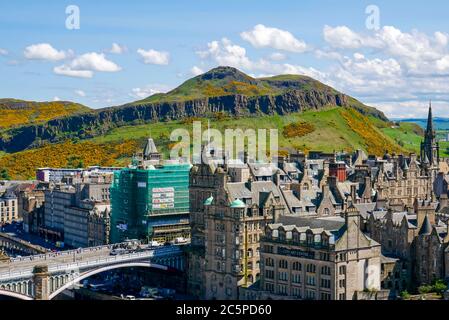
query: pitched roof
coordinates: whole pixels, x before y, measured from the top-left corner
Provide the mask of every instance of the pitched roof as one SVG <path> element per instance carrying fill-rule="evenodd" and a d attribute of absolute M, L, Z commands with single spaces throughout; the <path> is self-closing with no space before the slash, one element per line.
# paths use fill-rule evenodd
<path fill-rule="evenodd" d="M 158 153 L 156 146 L 152 138 L 148 138 L 147 143 L 144 149 L 144 155 L 147 156 L 154 153 Z"/>
<path fill-rule="evenodd" d="M 427 235 L 431 234 L 432 230 L 432 226 L 431 225 L 427 213 L 424 219 L 423 223 L 420 230 L 418 234 L 421 235 Z"/>

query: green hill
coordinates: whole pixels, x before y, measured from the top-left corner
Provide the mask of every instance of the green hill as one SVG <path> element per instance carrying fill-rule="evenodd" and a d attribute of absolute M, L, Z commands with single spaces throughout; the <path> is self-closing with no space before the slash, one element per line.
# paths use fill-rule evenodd
<path fill-rule="evenodd" d="M 312 78 L 302 75 L 293 75 L 289 74 L 270 77 L 258 78 L 254 78 L 232 67 L 217 67 L 203 74 L 188 80 L 175 89 L 167 93 L 163 93 L 155 94 L 147 98 L 125 105 L 126 106 L 138 106 L 157 103 L 165 103 L 182 102 L 213 98 L 239 95 L 250 98 L 267 97 L 291 97 L 290 101 L 294 104 L 296 97 L 303 104 L 302 109 L 315 108 L 330 105 L 338 105 L 351 107 L 366 115 L 371 115 L 385 121 L 387 119 L 383 113 L 376 109 L 365 105 L 359 101 L 349 96 L 347 96 L 328 86 Z M 281 101 L 277 101 L 279 105 Z"/>
<path fill-rule="evenodd" d="M 407 152 L 403 148 L 379 129 L 372 117 L 367 117 L 355 110 L 348 108 L 332 107 L 317 111 L 308 111 L 300 113 L 294 113 L 288 116 L 270 115 L 236 118 L 217 114 L 210 119 L 210 126 L 223 132 L 227 128 L 256 129 L 262 128 L 279 130 L 279 146 L 281 150 L 301 150 L 307 152 L 311 150 L 333 151 L 363 149 L 368 153 L 381 155 L 386 149 L 390 152 Z M 0 156 L 0 167 L 5 167 L 11 178 L 16 179 L 33 177 L 35 168 L 51 165 L 74 167 L 81 162 L 84 166 L 93 165 L 124 165 L 130 161 L 132 153 L 143 147 L 147 138 L 151 136 L 155 141 L 160 151 L 168 158 L 170 149 L 175 143 L 170 140 L 170 135 L 173 130 L 180 128 L 186 128 L 191 134 L 193 121 L 202 121 L 202 131 L 207 129 L 207 119 L 193 118 L 186 118 L 182 120 L 120 127 L 111 130 L 101 136 L 79 141 L 45 145 L 43 147 Z"/>
<path fill-rule="evenodd" d="M 14 99 L 0 99 L 0 129 L 5 129 L 22 125 L 42 123 L 55 118 L 86 112 L 90 110 L 89 108 L 77 103 L 61 101 L 49 102 L 40 102 L 26 101 Z"/>
<path fill-rule="evenodd" d="M 0 115 L 6 115 L 12 110 L 25 118 L 16 122 L 17 127 L 0 130 L 0 169 L 5 169 L 2 174 L 12 179 L 32 178 L 37 167 L 54 166 L 66 167 L 97 165 L 124 165 L 129 161 L 133 153 L 142 147 L 149 136 L 153 137 L 159 148 L 167 157 L 174 142 L 170 141 L 170 135 L 173 130 L 183 128 L 192 131 L 192 121 L 201 121 L 204 131 L 210 119 L 210 126 L 224 132 L 226 128 L 255 129 L 279 129 L 279 145 L 282 150 L 321 150 L 326 152 L 361 149 L 370 154 L 381 155 L 386 151 L 400 153 L 416 151 L 422 132 L 412 125 L 403 123 L 398 127 L 393 127 L 383 113 L 309 77 L 296 75 L 284 75 L 255 79 L 233 68 L 219 67 L 187 81 L 168 93 L 152 95 L 146 99 L 120 106 L 95 110 L 73 103 L 66 102 L 44 103 L 33 103 L 14 100 L 0 100 L 10 107 L 0 108 Z M 36 113 L 33 117 L 28 115 L 29 107 Z M 61 110 L 50 114 L 44 106 L 52 110 Z M 32 122 L 34 124 L 19 125 L 23 123 Z M 43 120 L 47 117 L 52 117 L 47 121 Z"/>

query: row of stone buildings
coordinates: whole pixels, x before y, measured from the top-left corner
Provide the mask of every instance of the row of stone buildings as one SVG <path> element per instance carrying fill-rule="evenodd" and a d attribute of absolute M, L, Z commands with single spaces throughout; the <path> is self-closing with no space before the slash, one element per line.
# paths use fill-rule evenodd
<path fill-rule="evenodd" d="M 427 127 L 419 158 L 415 153 L 408 156 L 385 153 L 383 157 L 368 156 L 360 150 L 353 154 L 339 153 L 327 154 L 316 152 L 306 155 L 299 153 L 279 158 L 276 166 L 249 160 L 243 162 L 218 159 L 192 167 L 190 178 L 191 228 L 192 241 L 189 252 L 188 284 L 190 293 L 202 299 L 316 299 L 331 300 L 395 298 L 402 290 L 415 290 L 417 286 L 431 283 L 438 279 L 446 279 L 449 275 L 448 223 L 449 217 L 448 199 L 448 165 L 439 155 L 439 148 L 432 122 L 431 107 Z"/>

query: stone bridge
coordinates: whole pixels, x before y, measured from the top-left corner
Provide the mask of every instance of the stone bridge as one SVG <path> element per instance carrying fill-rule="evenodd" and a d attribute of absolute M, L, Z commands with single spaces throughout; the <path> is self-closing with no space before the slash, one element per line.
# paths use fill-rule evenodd
<path fill-rule="evenodd" d="M 0 263 L 0 295 L 8 296 L 25 300 L 51 300 L 66 289 L 70 289 L 84 279 L 99 273 L 114 269 L 132 267 L 146 267 L 169 271 L 184 272 L 185 266 L 182 245 L 172 245 L 129 251 L 123 254 L 112 255 L 112 246 L 105 246 L 44 254 L 13 259 L 7 262 Z"/>
<path fill-rule="evenodd" d="M 5 233 L 0 233 L 0 251 L 11 252 L 16 254 L 27 255 L 32 255 L 45 253 L 50 251 L 40 246 L 31 244 L 28 242 L 9 235 Z"/>

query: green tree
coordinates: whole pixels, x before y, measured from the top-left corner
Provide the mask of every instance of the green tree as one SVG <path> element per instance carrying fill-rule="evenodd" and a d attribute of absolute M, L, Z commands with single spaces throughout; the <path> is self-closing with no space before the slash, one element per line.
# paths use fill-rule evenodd
<path fill-rule="evenodd" d="M 433 291 L 441 295 L 447 290 L 447 284 L 442 280 L 440 279 L 436 281 L 435 282 L 432 287 L 432 291 Z"/>
<path fill-rule="evenodd" d="M 8 172 L 5 168 L 2 168 L 0 171 L 0 179 L 3 180 L 9 180 L 11 179 Z"/>
<path fill-rule="evenodd" d="M 433 288 L 431 285 L 423 285 L 418 288 L 418 292 L 421 294 L 424 294 L 432 292 Z"/>
<path fill-rule="evenodd" d="M 400 295 L 403 300 L 409 300 L 411 296 L 408 292 L 409 291 L 405 290 L 401 292 Z"/>

